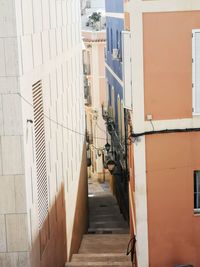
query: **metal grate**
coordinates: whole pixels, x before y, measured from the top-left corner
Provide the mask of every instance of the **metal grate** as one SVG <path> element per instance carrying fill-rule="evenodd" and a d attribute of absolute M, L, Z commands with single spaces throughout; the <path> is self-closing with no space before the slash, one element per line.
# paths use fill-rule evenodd
<path fill-rule="evenodd" d="M 48 201 L 48 181 L 47 176 L 46 159 L 45 136 L 44 114 L 43 107 L 42 81 L 40 80 L 32 86 L 33 99 L 34 119 L 35 142 L 36 163 L 37 179 L 37 192 L 38 202 L 39 224 L 39 228 L 41 229 L 48 215 L 48 210 L 49 206 Z"/>

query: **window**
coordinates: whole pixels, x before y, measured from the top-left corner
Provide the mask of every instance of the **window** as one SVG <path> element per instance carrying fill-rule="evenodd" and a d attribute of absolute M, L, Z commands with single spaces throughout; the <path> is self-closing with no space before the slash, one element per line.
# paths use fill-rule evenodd
<path fill-rule="evenodd" d="M 119 33 L 117 29 L 116 34 L 116 48 L 119 49 Z"/>
<path fill-rule="evenodd" d="M 123 49 L 122 53 L 123 71 L 123 82 L 124 80 L 123 92 L 124 108 L 128 109 L 132 109 L 132 72 L 131 53 L 131 33 L 128 31 L 123 31 L 122 34 L 122 45 Z"/>
<path fill-rule="evenodd" d="M 112 85 L 108 84 L 108 96 L 109 106 L 113 105 L 112 104 L 112 99 L 111 101 L 112 95 L 111 90 L 111 86 Z"/>
<path fill-rule="evenodd" d="M 122 132 L 122 121 L 121 106 L 121 100 L 119 94 L 118 97 L 118 133 L 121 140 Z"/>
<path fill-rule="evenodd" d="M 111 32 L 110 36 L 111 40 L 111 45 L 110 43 L 111 46 L 111 50 L 110 48 L 112 54 L 113 46 L 113 32 L 111 28 Z"/>
<path fill-rule="evenodd" d="M 200 29 L 198 30 L 193 30 L 192 35 L 192 68 L 193 78 L 192 76 L 193 84 L 192 82 L 193 88 L 193 114 L 200 115 Z"/>
<path fill-rule="evenodd" d="M 120 56 L 121 58 L 122 52 L 122 32 L 120 30 L 120 37 L 119 42 Z"/>
<path fill-rule="evenodd" d="M 109 33 L 109 28 L 107 28 L 107 50 L 108 52 L 110 47 L 108 46 L 110 46 Z"/>
<path fill-rule="evenodd" d="M 112 113 L 114 121 L 115 119 L 115 90 L 113 86 L 112 85 L 112 90 L 111 103 L 112 107 L 113 111 L 112 109 L 113 115 Z"/>
<path fill-rule="evenodd" d="M 196 213 L 200 213 L 200 171 L 198 170 L 199 171 L 194 171 L 194 212 Z"/>

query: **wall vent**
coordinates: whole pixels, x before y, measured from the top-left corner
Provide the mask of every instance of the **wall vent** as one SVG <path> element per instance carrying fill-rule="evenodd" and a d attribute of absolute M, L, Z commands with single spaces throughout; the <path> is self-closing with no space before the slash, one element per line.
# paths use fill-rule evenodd
<path fill-rule="evenodd" d="M 49 203 L 48 196 L 48 180 L 46 162 L 46 158 L 45 135 L 45 131 L 44 116 L 43 103 L 42 82 L 41 79 L 32 86 L 33 99 L 34 121 L 35 143 L 36 164 L 37 180 L 37 192 L 38 204 L 39 226 L 40 230 L 42 228 L 44 223 L 48 216 Z"/>

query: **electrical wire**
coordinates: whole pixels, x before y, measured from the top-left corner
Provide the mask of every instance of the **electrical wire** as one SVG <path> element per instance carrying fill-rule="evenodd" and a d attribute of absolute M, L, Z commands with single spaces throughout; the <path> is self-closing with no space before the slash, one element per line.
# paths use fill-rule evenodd
<path fill-rule="evenodd" d="M 48 120 L 61 127 L 62 128 L 63 128 L 71 132 L 85 137 L 85 133 L 82 133 L 72 129 L 55 120 L 51 118 L 47 115 L 44 112 L 44 117 L 48 119 Z M 25 102 L 30 106 L 33 107 L 33 105 L 23 96 L 19 93 L 17 93 L 21 99 Z M 92 137 L 99 140 L 103 140 L 107 141 L 106 140 L 105 138 L 97 137 Z"/>
<path fill-rule="evenodd" d="M 55 120 L 51 118 L 47 115 L 44 112 L 44 117 L 58 126 L 60 126 L 62 128 L 71 132 L 79 135 L 85 137 L 85 133 L 82 133 L 72 129 Z M 33 108 L 33 105 L 23 96 L 19 93 L 17 93 L 20 98 L 26 103 Z M 97 140 L 104 140 L 104 141 L 108 142 L 108 137 L 104 138 L 94 136 L 93 138 Z M 97 124 L 96 124 L 98 128 L 104 132 L 104 133 L 109 134 L 104 130 Z M 121 140 L 124 141 L 126 140 Z"/>
<path fill-rule="evenodd" d="M 155 131 L 155 130 L 152 120 L 150 120 L 151 126 L 152 124 L 153 131 Z"/>
<path fill-rule="evenodd" d="M 131 137 L 136 138 L 143 136 L 149 135 L 162 134 L 177 133 L 192 132 L 200 132 L 200 128 L 187 128 L 183 129 L 167 129 L 154 131 L 150 131 L 138 133 L 133 133 L 132 132 Z"/>

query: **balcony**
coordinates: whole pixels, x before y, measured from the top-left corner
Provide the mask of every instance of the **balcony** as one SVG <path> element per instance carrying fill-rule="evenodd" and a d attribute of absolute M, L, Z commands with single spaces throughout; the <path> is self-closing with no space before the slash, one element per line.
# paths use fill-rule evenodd
<path fill-rule="evenodd" d="M 92 102 L 91 97 L 89 94 L 85 99 L 85 105 L 87 106 L 91 106 Z"/>
<path fill-rule="evenodd" d="M 107 130 L 111 137 L 112 142 L 113 152 L 115 152 L 119 161 L 120 161 L 121 166 L 125 169 L 126 168 L 125 153 L 125 146 L 121 141 L 115 125 L 113 113 L 113 107 L 110 106 L 107 108 L 103 106 L 102 107 L 102 116 L 103 118 L 106 122 Z"/>
<path fill-rule="evenodd" d="M 83 71 L 84 75 L 90 75 L 91 73 L 90 67 L 89 64 L 83 64 Z"/>
<path fill-rule="evenodd" d="M 93 134 L 92 134 L 88 132 L 87 132 L 86 136 L 86 140 L 88 144 L 93 144 Z"/>

